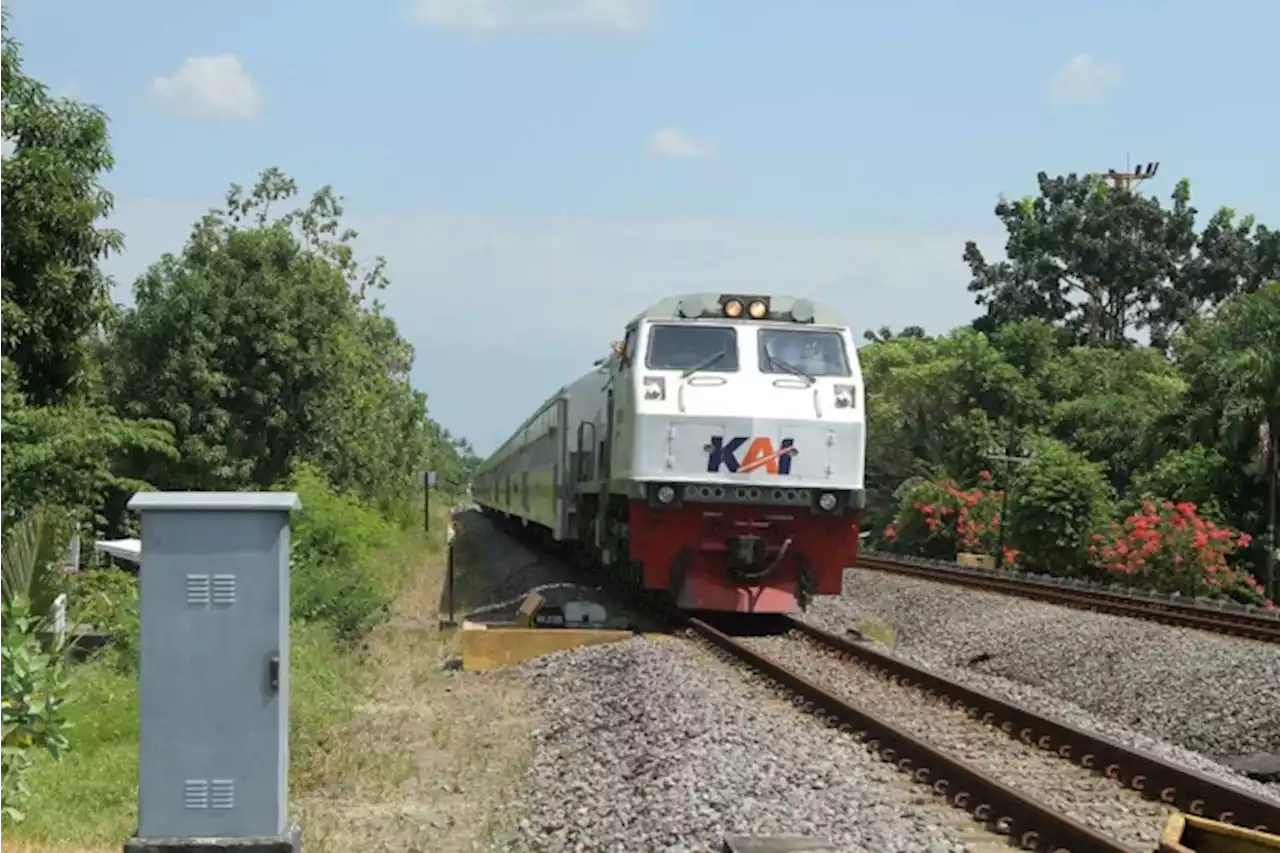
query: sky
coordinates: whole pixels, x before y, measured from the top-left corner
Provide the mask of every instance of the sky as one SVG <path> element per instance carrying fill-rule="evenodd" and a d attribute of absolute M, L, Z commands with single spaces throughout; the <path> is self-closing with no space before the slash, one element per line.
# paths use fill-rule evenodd
<path fill-rule="evenodd" d="M 842 312 L 858 337 L 868 327 L 920 325 L 937 334 L 977 316 L 961 256 L 966 238 L 999 257 L 1004 237 L 992 210 L 999 197 L 1034 192 L 1036 173 L 1091 172 L 1159 159 L 1160 173 L 1143 190 L 1166 197 L 1179 177 L 1189 177 L 1201 212 L 1228 205 L 1280 227 L 1280 88 L 1273 55 L 1280 5 L 1269 1 L 1079 0 L 1066 6 L 997 0 L 876 3 L 833 0 L 445 0 L 223 2 L 12 0 L 10 29 L 23 46 L 26 68 L 58 94 L 97 104 L 109 113 L 117 167 L 103 180 L 117 200 L 110 224 L 125 231 L 126 250 L 106 263 L 119 302 L 129 303 L 133 279 L 164 252 L 180 250 L 192 223 L 236 182 L 249 186 L 264 168 L 278 165 L 308 193 L 328 183 L 343 197 L 362 257 L 386 256 L 391 284 L 383 299 L 418 355 L 412 380 L 428 394 L 432 416 L 487 454 L 548 395 L 589 369 L 630 318 L 668 295 L 696 291 L 780 293 L 817 299 Z"/>

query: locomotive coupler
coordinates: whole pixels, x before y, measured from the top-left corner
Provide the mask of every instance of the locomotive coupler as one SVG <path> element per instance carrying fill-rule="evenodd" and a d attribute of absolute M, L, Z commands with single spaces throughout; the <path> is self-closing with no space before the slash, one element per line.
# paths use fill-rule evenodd
<path fill-rule="evenodd" d="M 767 555 L 766 541 L 763 537 L 755 535 L 729 537 L 726 542 L 728 567 L 732 574 L 746 578 L 758 576 L 763 568 Z"/>

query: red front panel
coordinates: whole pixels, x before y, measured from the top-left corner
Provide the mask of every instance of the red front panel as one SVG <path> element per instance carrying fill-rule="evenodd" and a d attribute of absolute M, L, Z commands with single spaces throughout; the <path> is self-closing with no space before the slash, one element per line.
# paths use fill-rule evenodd
<path fill-rule="evenodd" d="M 629 507 L 631 558 L 643 563 L 644 588 L 671 591 L 682 608 L 747 612 L 792 612 L 798 608 L 798 570 L 802 560 L 809 574 L 808 591 L 810 595 L 840 595 L 844 569 L 856 563 L 860 516 L 859 511 L 836 516 L 820 516 L 805 508 L 699 503 L 690 503 L 674 508 L 654 508 L 644 501 L 633 501 Z M 763 577 L 745 580 L 734 577 L 729 568 L 728 540 L 743 535 L 761 536 L 765 541 L 766 565 L 774 567 Z M 684 565 L 683 578 L 672 578 L 673 568 Z"/>

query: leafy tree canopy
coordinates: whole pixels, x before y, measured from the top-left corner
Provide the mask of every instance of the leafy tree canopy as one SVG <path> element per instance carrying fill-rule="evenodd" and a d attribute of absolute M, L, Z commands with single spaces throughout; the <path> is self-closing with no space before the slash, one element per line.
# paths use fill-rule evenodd
<path fill-rule="evenodd" d="M 97 181 L 114 165 L 108 139 L 106 116 L 96 108 L 50 95 L 44 85 L 24 73 L 18 43 L 10 37 L 6 14 L 3 38 L 3 136 L 13 144 L 13 152 L 5 157 L 2 179 L 3 353 L 17 368 L 16 382 L 34 406 L 67 400 L 82 377 L 90 336 L 110 313 L 109 282 L 97 263 L 122 245 L 122 236 L 115 230 L 97 227 L 97 222 L 112 208 L 112 197 Z"/>
<path fill-rule="evenodd" d="M 181 462 L 144 470 L 149 479 L 167 488 L 226 489 L 269 486 L 286 478 L 297 461 L 316 462 L 337 487 L 380 499 L 403 491 L 429 454 L 432 438 L 425 395 L 412 389 L 408 376 L 414 353 L 372 295 L 387 285 L 382 260 L 365 270 L 354 261 L 354 232 L 341 226 L 341 201 L 327 186 L 315 193 L 308 204 L 276 214 L 298 194 L 294 182 L 276 169 L 268 169 L 249 193 L 233 185 L 222 209 L 211 211 L 197 223 L 181 255 L 163 255 L 135 284 L 136 306 L 123 314 L 112 340 L 114 401 L 121 411 L 140 417 L 166 417 L 174 423 Z"/>
<path fill-rule="evenodd" d="M 1251 292 L 1280 274 L 1280 234 L 1247 217 L 1237 222 L 1231 209 L 1219 210 L 1198 233 L 1188 180 L 1177 183 L 1167 209 L 1156 198 L 1109 186 L 1103 176 L 1049 176 L 1039 173 L 1039 195 L 1014 201 L 1001 200 L 994 209 L 1007 231 L 1006 260 L 990 263 L 974 241 L 967 242 L 963 256 L 973 275 L 969 289 L 987 312 L 975 325 L 990 333 L 1008 323 L 1037 318 L 1068 330 L 1079 342 L 1094 345 L 1125 345 L 1135 333 L 1146 329 L 1155 345 L 1166 348 L 1174 332 L 1192 318 L 1236 294 Z"/>

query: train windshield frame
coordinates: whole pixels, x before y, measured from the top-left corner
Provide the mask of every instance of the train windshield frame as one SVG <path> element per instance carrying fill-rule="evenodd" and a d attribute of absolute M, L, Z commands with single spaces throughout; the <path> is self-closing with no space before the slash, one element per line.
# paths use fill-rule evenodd
<path fill-rule="evenodd" d="M 737 329 L 727 325 L 655 324 L 649 328 L 645 356 L 645 367 L 652 370 L 685 370 L 696 369 L 700 371 L 733 373 L 740 369 Z"/>
<path fill-rule="evenodd" d="M 758 335 L 758 356 L 760 373 L 785 374 L 800 372 L 811 377 L 852 377 L 852 369 L 842 333 L 835 330 L 779 328 L 761 328 Z"/>

